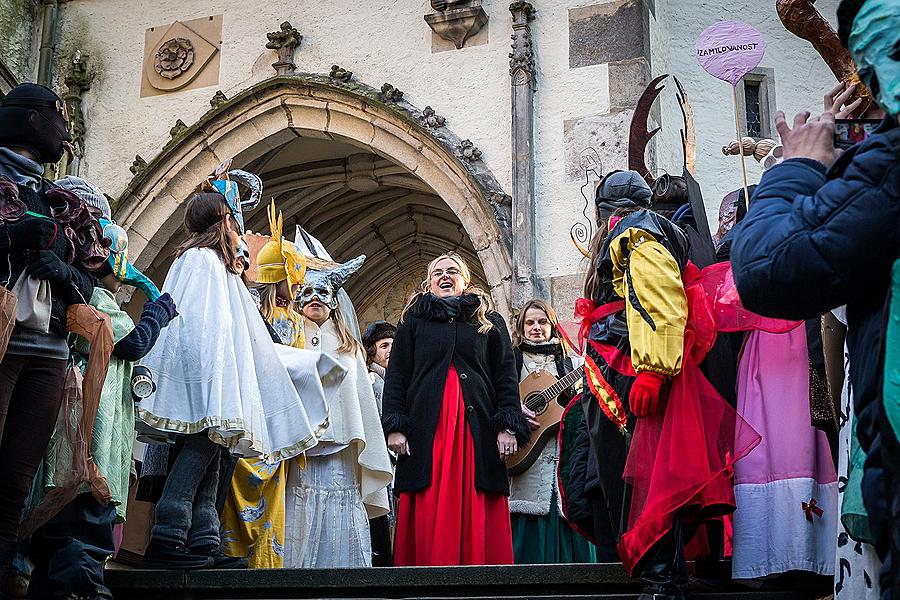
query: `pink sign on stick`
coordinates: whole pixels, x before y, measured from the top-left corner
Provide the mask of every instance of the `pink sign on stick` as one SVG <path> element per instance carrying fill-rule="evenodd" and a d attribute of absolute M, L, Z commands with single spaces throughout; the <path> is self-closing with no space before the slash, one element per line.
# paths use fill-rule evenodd
<path fill-rule="evenodd" d="M 723 21 L 710 26 L 703 31 L 695 46 L 695 53 L 700 64 L 708 73 L 717 78 L 729 82 L 733 87 L 737 85 L 743 76 L 760 64 L 764 54 L 765 44 L 761 33 L 748 24 L 736 21 Z"/>

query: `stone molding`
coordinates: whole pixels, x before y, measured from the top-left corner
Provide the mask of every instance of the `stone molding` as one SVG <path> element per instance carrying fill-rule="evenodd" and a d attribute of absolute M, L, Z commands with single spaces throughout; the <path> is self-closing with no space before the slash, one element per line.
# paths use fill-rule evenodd
<path fill-rule="evenodd" d="M 424 15 L 424 19 L 429 26 L 438 36 L 453 43 L 457 49 L 462 49 L 467 39 L 478 33 L 488 21 L 488 17 L 482 6 L 482 0 L 432 0 L 431 5 L 436 12 Z"/>
<path fill-rule="evenodd" d="M 90 89 L 91 78 L 87 66 L 87 56 L 82 56 L 80 52 L 77 52 L 71 64 L 71 69 L 64 79 L 66 90 L 62 97 L 66 103 L 69 116 L 70 131 L 76 159 L 81 159 L 84 155 L 84 136 L 86 132 L 86 124 L 82 109 L 82 98 L 84 93 Z"/>
<path fill-rule="evenodd" d="M 512 3 L 509 8 L 513 19 L 512 51 L 509 55 L 510 61 L 510 74 L 514 85 L 528 85 L 535 86 L 535 60 L 529 23 L 535 18 L 535 10 L 531 2 L 518 1 Z"/>
<path fill-rule="evenodd" d="M 183 217 L 181 205 L 201 179 L 211 173 L 223 159 L 240 155 L 249 162 L 257 157 L 245 154 L 252 148 L 260 154 L 298 136 L 350 142 L 390 159 L 416 176 L 443 199 L 460 220 L 477 253 L 498 308 L 507 316 L 510 308 L 509 283 L 511 268 L 511 199 L 481 160 L 470 162 L 456 155 L 463 141 L 444 126 L 434 130 L 422 124 L 423 112 L 402 99 L 385 103 L 380 90 L 356 81 L 339 82 L 324 74 L 296 74 L 292 76 L 270 78 L 247 89 L 209 111 L 168 144 L 147 164 L 136 159 L 133 169 L 135 176 L 117 200 L 116 220 L 130 232 L 130 256 L 140 269 L 151 266 L 171 236 L 180 229 Z"/>

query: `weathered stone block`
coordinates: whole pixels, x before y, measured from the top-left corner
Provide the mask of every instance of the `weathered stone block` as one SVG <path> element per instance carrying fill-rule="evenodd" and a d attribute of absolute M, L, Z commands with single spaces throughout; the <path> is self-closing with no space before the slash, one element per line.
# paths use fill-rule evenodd
<path fill-rule="evenodd" d="M 643 92 L 648 81 L 649 70 L 645 58 L 639 58 L 608 63 L 609 98 L 611 111 L 627 109 L 634 109 L 640 96 Z"/>
<path fill-rule="evenodd" d="M 557 276 L 550 278 L 550 291 L 551 303 L 562 321 L 572 321 L 574 318 L 574 309 L 576 300 L 582 296 L 582 291 L 584 279 L 584 274 L 574 274 L 570 275 Z"/>
<path fill-rule="evenodd" d="M 574 68 L 642 57 L 645 55 L 643 10 L 640 0 L 620 0 L 613 2 L 593 5 L 569 10 L 569 67 Z"/>
<path fill-rule="evenodd" d="M 591 149 L 595 149 L 601 160 L 602 174 L 614 169 L 627 169 L 627 141 L 632 111 L 620 111 L 611 114 L 588 116 L 564 122 L 564 148 L 566 180 L 571 181 L 584 181 L 585 175 L 582 156 Z"/>

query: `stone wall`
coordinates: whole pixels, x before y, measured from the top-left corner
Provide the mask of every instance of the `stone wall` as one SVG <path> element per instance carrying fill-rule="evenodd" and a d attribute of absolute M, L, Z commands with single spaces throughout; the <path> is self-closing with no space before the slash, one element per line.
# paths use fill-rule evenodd
<path fill-rule="evenodd" d="M 35 51 L 37 44 L 35 37 L 37 27 L 38 9 L 36 0 L 0 0 L 0 60 L 9 70 L 16 79 L 20 82 L 33 80 L 36 74 Z"/>
<path fill-rule="evenodd" d="M 458 50 L 438 43 L 422 16 L 432 11 L 429 0 L 334 0 L 327 2 L 272 0 L 262 3 L 205 1 L 136 3 L 130 0 L 71 0 L 61 5 L 60 54 L 63 59 L 78 49 L 89 56 L 96 75 L 83 105 L 87 121 L 86 154 L 81 173 L 117 197 L 131 178 L 129 167 L 137 153 L 149 161 L 170 138 L 170 129 L 179 118 L 189 126 L 209 109 L 209 101 L 218 89 L 229 97 L 274 74 L 275 51 L 265 49 L 266 35 L 287 19 L 304 37 L 294 57 L 298 71 L 328 73 L 334 63 L 352 71 L 357 79 L 379 88 L 386 81 L 404 91 L 404 99 L 419 107 L 432 106 L 459 137 L 471 139 L 505 191 L 511 192 L 511 156 L 509 55 L 511 24 L 508 2 L 485 1 L 489 22 L 471 43 Z M 771 0 L 737 3 L 726 0 L 540 0 L 532 27 L 537 83 L 534 105 L 536 273 L 564 319 L 570 316 L 585 264 L 568 235 L 575 221 L 585 222 L 582 189 L 592 198 L 594 183 L 585 181 L 585 153 L 596 156 L 605 171 L 626 166 L 627 134 L 633 105 L 649 78 L 668 71 L 683 81 L 694 108 L 698 138 L 697 173 L 712 217 L 723 195 L 741 183 L 737 157 L 724 157 L 719 148 L 734 136 L 729 86 L 706 75 L 694 59 L 692 48 L 702 29 L 716 21 L 736 17 L 762 30 L 769 48 L 761 66 L 774 69 L 778 107 L 792 113 L 805 108 L 818 109 L 823 92 L 833 85 L 833 77 L 809 45 L 783 30 Z M 216 15 L 223 15 L 219 81 L 216 85 L 145 98 L 139 96 L 146 29 Z M 680 113 L 669 83 L 654 114 L 664 127 L 650 153 L 649 166 L 668 171 L 681 170 Z M 819 0 L 817 7 L 831 19 L 837 0 Z M 366 317 L 384 313 L 383 307 L 371 307 Z M 759 178 L 759 168 L 751 163 L 751 181 Z"/>

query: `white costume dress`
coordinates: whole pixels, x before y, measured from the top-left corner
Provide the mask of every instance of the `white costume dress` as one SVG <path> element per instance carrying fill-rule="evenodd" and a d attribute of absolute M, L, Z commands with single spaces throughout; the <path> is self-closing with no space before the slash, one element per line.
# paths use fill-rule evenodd
<path fill-rule="evenodd" d="M 347 376 L 336 392 L 328 395 L 330 425 L 320 437 L 320 444 L 308 452 L 305 466 L 295 459 L 289 466 L 286 495 L 286 522 L 285 567 L 292 568 L 371 567 L 371 543 L 368 519 L 387 514 L 389 509 L 387 487 L 392 482 L 392 470 L 376 403 L 363 356 L 337 352 L 339 341 L 333 321 L 329 320 L 320 328 L 305 319 L 305 336 L 307 347 L 318 348 L 337 359 L 347 372 Z"/>
<path fill-rule="evenodd" d="M 141 363 L 150 369 L 157 384 L 157 391 L 137 406 L 140 441 L 167 441 L 175 434 L 194 434 L 206 430 L 211 439 L 242 458 L 265 455 L 273 462 L 293 457 L 313 447 L 329 421 L 323 383 L 330 389 L 340 382 L 344 371 L 331 358 L 314 351 L 306 351 L 273 344 L 255 303 L 240 277 L 227 271 L 221 258 L 213 249 L 189 249 L 173 263 L 162 289 L 172 295 L 180 315 L 161 331 L 157 342 Z"/>

